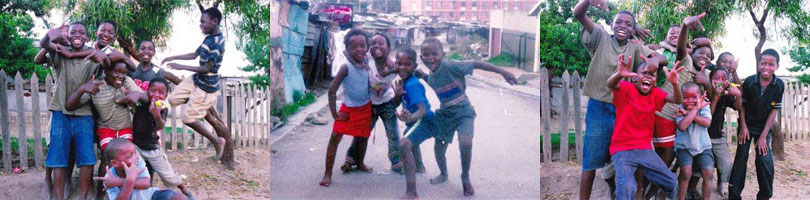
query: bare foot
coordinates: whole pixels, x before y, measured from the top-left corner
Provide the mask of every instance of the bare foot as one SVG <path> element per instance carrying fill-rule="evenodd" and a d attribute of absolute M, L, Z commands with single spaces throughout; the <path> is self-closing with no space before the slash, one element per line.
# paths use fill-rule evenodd
<path fill-rule="evenodd" d="M 331 182 L 331 175 L 324 175 L 323 179 L 319 182 L 319 185 L 325 187 L 329 187 Z"/>
<path fill-rule="evenodd" d="M 352 165 L 354 165 L 347 162 L 343 164 L 340 168 L 341 171 L 345 173 L 350 171 L 352 169 Z"/>
<path fill-rule="evenodd" d="M 406 194 L 401 198 L 404 199 L 419 199 L 418 195 L 415 193 L 410 192 L 406 192 Z"/>
<path fill-rule="evenodd" d="M 224 152 L 224 148 L 226 141 L 223 137 L 217 137 L 217 142 L 219 143 L 215 146 L 216 154 L 216 160 L 220 160 L 222 157 Z"/>
<path fill-rule="evenodd" d="M 361 163 L 357 165 L 357 169 L 359 170 L 367 173 L 371 173 L 373 170 L 372 168 L 368 167 L 365 165 Z"/>
<path fill-rule="evenodd" d="M 473 196 L 475 192 L 474 191 L 473 187 L 469 181 L 469 180 L 467 181 L 462 181 L 463 186 L 464 196 Z"/>
<path fill-rule="evenodd" d="M 446 178 L 448 177 L 444 175 L 439 175 L 435 177 L 431 179 L 430 178 L 430 183 L 435 185 L 436 184 L 440 184 L 445 182 L 449 179 Z"/>

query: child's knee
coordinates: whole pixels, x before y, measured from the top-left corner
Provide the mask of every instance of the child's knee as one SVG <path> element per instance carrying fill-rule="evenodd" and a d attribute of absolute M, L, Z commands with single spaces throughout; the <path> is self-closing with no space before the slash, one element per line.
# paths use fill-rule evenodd
<path fill-rule="evenodd" d="M 687 181 L 691 178 L 692 174 L 691 170 L 681 170 L 680 175 L 679 173 L 678 180 L 681 181 Z"/>

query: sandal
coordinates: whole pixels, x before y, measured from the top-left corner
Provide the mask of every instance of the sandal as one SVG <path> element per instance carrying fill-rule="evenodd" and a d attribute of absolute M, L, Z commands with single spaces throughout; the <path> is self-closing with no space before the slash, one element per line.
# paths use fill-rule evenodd
<path fill-rule="evenodd" d="M 348 157 L 347 157 L 344 164 L 340 167 L 341 171 L 345 172 L 344 173 L 349 171 L 352 170 L 353 166 L 357 165 L 356 164 L 354 160 L 352 158 Z"/>

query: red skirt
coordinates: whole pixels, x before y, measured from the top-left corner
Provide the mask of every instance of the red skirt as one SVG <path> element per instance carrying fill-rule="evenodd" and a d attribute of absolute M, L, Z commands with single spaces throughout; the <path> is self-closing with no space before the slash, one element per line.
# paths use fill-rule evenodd
<path fill-rule="evenodd" d="M 367 138 L 370 136 L 371 130 L 372 104 L 370 102 L 365 105 L 360 107 L 348 107 L 344 104 L 341 105 L 339 112 L 349 114 L 349 119 L 345 121 L 341 121 L 335 120 L 333 127 L 333 132 L 340 134 L 349 135 L 357 137 L 363 137 Z"/>

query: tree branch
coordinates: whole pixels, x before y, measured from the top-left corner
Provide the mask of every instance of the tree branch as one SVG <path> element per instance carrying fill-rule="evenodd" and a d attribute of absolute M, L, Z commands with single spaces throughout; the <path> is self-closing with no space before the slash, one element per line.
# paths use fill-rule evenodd
<path fill-rule="evenodd" d="M 205 10 L 205 7 L 202 5 L 201 0 L 195 0 L 196 4 L 197 4 L 199 9 L 201 12 Z"/>
<path fill-rule="evenodd" d="M 766 20 L 771 7 L 770 3 L 768 4 L 767 4 L 762 16 L 756 25 L 757 29 L 758 30 L 760 34 L 759 36 L 759 40 L 754 50 L 756 60 L 755 67 L 759 64 L 761 52 L 762 52 L 762 48 L 767 38 L 767 32 L 764 26 L 764 24 Z M 752 13 L 752 17 L 754 17 L 753 12 Z M 756 19 L 753 20 L 757 21 Z"/>

